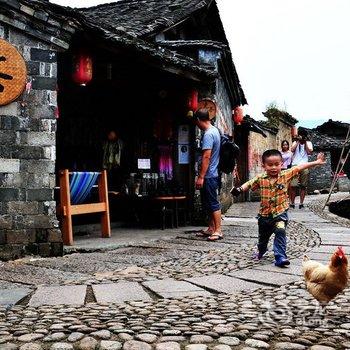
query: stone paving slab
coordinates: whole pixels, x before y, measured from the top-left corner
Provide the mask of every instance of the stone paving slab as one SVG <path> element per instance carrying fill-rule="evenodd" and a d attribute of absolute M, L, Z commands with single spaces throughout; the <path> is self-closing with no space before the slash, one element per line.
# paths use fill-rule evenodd
<path fill-rule="evenodd" d="M 279 273 L 262 271 L 262 270 L 253 269 L 249 269 L 237 271 L 230 273 L 230 275 L 237 278 L 241 278 L 245 280 L 259 283 L 263 283 L 271 285 L 280 286 L 294 282 L 299 281 L 301 277 L 291 275 L 283 272 L 285 269 L 281 268 Z"/>
<path fill-rule="evenodd" d="M 316 248 L 313 248 L 312 252 L 317 253 L 326 253 L 330 254 L 327 256 L 329 256 L 337 250 L 338 246 L 334 245 L 322 245 Z M 349 251 L 350 253 L 350 250 Z"/>
<path fill-rule="evenodd" d="M 195 285 L 184 281 L 178 281 L 170 278 L 170 279 L 159 280 L 144 282 L 143 285 L 162 297 L 165 298 L 180 298 L 186 296 L 210 296 L 210 293 Z"/>
<path fill-rule="evenodd" d="M 135 282 L 117 282 L 117 283 L 94 285 L 91 286 L 95 295 L 96 301 L 99 303 L 119 303 L 127 301 L 151 301 L 152 299 L 146 292 L 139 283 Z"/>
<path fill-rule="evenodd" d="M 310 259 L 322 261 L 329 260 L 330 256 L 330 254 L 329 253 L 315 252 L 308 252 L 304 255 L 307 255 Z"/>
<path fill-rule="evenodd" d="M 255 283 L 249 282 L 236 278 L 229 276 L 218 274 L 212 275 L 199 277 L 195 277 L 186 279 L 186 281 L 193 283 L 201 287 L 207 288 L 217 292 L 222 293 L 231 294 L 243 291 L 244 290 L 254 290 L 263 287 L 262 285 Z"/>
<path fill-rule="evenodd" d="M 1 280 L 0 278 L 0 290 L 7 289 L 15 289 L 24 288 L 24 287 L 29 289 L 32 286 L 28 285 L 24 286 L 23 284 L 10 282 L 5 280 Z M 1 271 L 1 267 L 0 266 L 0 271 Z M 1 272 L 0 273 L 1 275 Z"/>
<path fill-rule="evenodd" d="M 335 246 L 333 245 L 342 246 L 348 247 L 350 246 L 350 242 L 349 241 L 339 240 L 322 240 L 321 244 L 322 246 L 324 245 L 328 245 Z"/>
<path fill-rule="evenodd" d="M 86 292 L 86 285 L 80 285 L 78 286 L 59 286 L 39 287 L 34 294 L 30 300 L 29 305 L 34 307 L 44 305 L 59 305 L 63 304 L 68 305 L 83 305 L 85 300 Z"/>
<path fill-rule="evenodd" d="M 341 233 L 320 233 L 318 232 L 321 239 L 321 241 L 326 240 L 330 241 L 331 240 L 337 240 L 335 241 L 341 240 L 345 242 L 350 242 L 350 235 L 345 235 Z"/>
<path fill-rule="evenodd" d="M 309 211 L 307 212 L 301 213 L 297 213 L 293 212 L 289 213 L 292 220 L 294 220 L 308 223 L 309 224 L 313 222 L 317 224 L 324 223 L 328 223 L 330 222 L 325 219 L 321 218 L 320 217 L 316 215 L 311 213 Z"/>
<path fill-rule="evenodd" d="M 283 269 L 283 273 L 292 275 L 301 276 L 302 274 L 302 260 L 301 258 L 299 259 L 294 259 L 290 260 L 291 264 L 290 266 Z M 281 273 L 281 268 L 275 266 L 275 265 L 270 264 L 268 265 L 258 265 L 254 267 L 254 269 L 271 272 Z"/>
<path fill-rule="evenodd" d="M 317 228 L 317 231 L 320 233 L 329 233 L 336 234 L 340 233 L 341 234 L 350 235 L 350 230 L 349 228 L 341 227 L 329 227 L 325 228 Z"/>
<path fill-rule="evenodd" d="M 27 296 L 32 292 L 32 290 L 28 288 L 14 288 L 12 289 L 4 289 L 0 290 L 0 305 L 3 306 L 10 306 L 14 305 Z"/>

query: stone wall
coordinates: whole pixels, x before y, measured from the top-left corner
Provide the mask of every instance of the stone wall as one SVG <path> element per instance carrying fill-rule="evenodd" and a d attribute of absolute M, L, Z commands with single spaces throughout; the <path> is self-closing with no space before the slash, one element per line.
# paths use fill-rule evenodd
<path fill-rule="evenodd" d="M 265 171 L 262 166 L 262 156 L 263 152 L 269 149 L 276 149 L 281 150 L 281 144 L 282 140 L 287 140 L 291 143 L 291 126 L 281 121 L 278 128 L 277 133 L 270 131 L 267 129 L 263 130 L 267 137 L 255 132 L 250 132 L 248 142 L 248 166 L 249 180 Z M 248 193 L 248 200 L 258 200 L 260 196 L 256 193 Z"/>
<path fill-rule="evenodd" d="M 249 136 L 248 145 L 248 163 L 249 177 L 250 179 L 263 172 L 264 170 L 262 166 L 262 155 L 265 150 L 273 148 L 276 148 L 276 135 L 267 131 L 264 133 L 268 136 L 265 138 L 260 133 L 250 132 Z"/>
<path fill-rule="evenodd" d="M 315 190 L 321 190 L 325 189 L 329 190 L 332 182 L 331 158 L 330 152 L 323 152 L 326 157 L 326 165 L 320 166 L 310 169 L 310 173 L 308 187 L 308 192 L 311 193 Z M 316 160 L 318 152 L 313 152 L 313 154 L 309 157 L 309 161 Z"/>
<path fill-rule="evenodd" d="M 55 112 L 57 104 L 56 80 L 57 74 L 57 53 L 53 51 L 51 46 L 8 27 L 4 27 L 0 25 L 0 36 L 15 46 L 23 56 L 27 66 L 28 74 L 28 82 L 26 90 L 15 102 L 5 106 L 0 106 L 0 243 L 0 259 L 13 259 L 27 253 L 39 254 L 43 256 L 54 256 L 62 254 L 62 240 L 55 213 L 56 205 L 53 196 L 55 181 L 55 137 L 56 125 Z"/>
<path fill-rule="evenodd" d="M 281 144 L 282 140 L 287 140 L 291 143 L 291 127 L 281 121 L 277 133 L 272 132 L 266 129 L 264 131 L 267 137 L 266 138 L 262 135 L 258 133 L 254 132 L 249 132 L 248 149 L 248 161 L 249 179 L 263 172 L 262 163 L 262 153 L 268 149 L 276 149 L 281 150 Z"/>
<path fill-rule="evenodd" d="M 216 100 L 218 109 L 216 121 L 216 125 L 222 133 L 232 136 L 234 125 L 232 118 L 232 106 L 226 89 L 225 84 L 221 76 L 220 75 L 216 82 Z M 227 212 L 226 211 L 232 203 L 232 197 L 230 191 L 233 185 L 233 176 L 230 174 L 222 174 L 221 179 L 221 183 L 222 185 L 220 195 L 220 199 L 222 206 L 223 212 Z"/>
<path fill-rule="evenodd" d="M 291 126 L 287 124 L 280 120 L 278 130 L 276 137 L 276 148 L 280 150 L 281 150 L 281 144 L 283 140 L 287 140 L 289 143 L 291 148 L 292 143 L 291 130 Z"/>
<path fill-rule="evenodd" d="M 234 125 L 232 118 L 232 107 L 230 99 L 223 77 L 219 74 L 218 78 L 216 79 L 214 93 L 209 91 L 208 87 L 202 86 L 200 93 L 200 98 L 207 97 L 213 99 L 217 105 L 217 115 L 214 124 L 221 132 L 232 136 Z M 233 176 L 230 174 L 222 174 L 221 181 L 220 201 L 222 205 L 223 213 L 227 210 L 232 203 L 232 197 L 230 193 L 233 183 Z M 211 65 L 218 70 L 218 66 L 217 62 L 220 57 L 220 53 L 215 50 L 199 50 L 199 60 L 202 64 Z M 200 208 L 199 197 L 198 195 L 195 199 L 196 203 L 195 210 Z"/>

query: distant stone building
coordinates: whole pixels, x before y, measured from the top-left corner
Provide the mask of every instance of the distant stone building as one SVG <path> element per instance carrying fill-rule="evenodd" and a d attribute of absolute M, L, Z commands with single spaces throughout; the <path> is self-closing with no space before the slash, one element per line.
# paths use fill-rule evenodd
<path fill-rule="evenodd" d="M 310 170 L 310 174 L 308 191 L 312 193 L 316 190 L 329 190 L 337 167 L 343 147 L 346 135 L 350 124 L 330 120 L 313 129 L 299 128 L 299 129 L 308 131 L 309 138 L 314 147 L 314 152 L 310 159 L 311 160 L 315 160 L 318 152 L 322 152 L 325 153 L 326 159 L 326 164 L 321 167 L 317 167 Z M 338 180 L 335 188 L 341 191 L 346 191 L 350 190 L 350 183 L 349 179 L 350 173 L 350 160 L 349 157 L 344 166 L 342 174 L 338 174 Z M 344 158 L 350 147 L 350 143 L 349 141 L 344 150 L 343 155 Z"/>

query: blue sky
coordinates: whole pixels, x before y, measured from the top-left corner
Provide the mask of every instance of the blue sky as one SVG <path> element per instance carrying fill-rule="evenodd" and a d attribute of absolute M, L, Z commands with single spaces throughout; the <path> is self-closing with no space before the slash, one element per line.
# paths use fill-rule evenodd
<path fill-rule="evenodd" d="M 245 92 L 249 105 L 244 107 L 244 111 L 257 119 L 263 118 L 261 114 L 269 103 L 276 102 L 279 107 L 285 109 L 300 121 L 299 125 L 313 126 L 330 119 L 350 122 L 350 48 L 348 36 L 350 32 L 350 23 L 348 19 L 350 11 L 350 0 L 217 0 L 222 19 L 242 86 Z M 71 7 L 85 7 L 112 1 L 90 0 L 50 0 L 52 2 Z"/>

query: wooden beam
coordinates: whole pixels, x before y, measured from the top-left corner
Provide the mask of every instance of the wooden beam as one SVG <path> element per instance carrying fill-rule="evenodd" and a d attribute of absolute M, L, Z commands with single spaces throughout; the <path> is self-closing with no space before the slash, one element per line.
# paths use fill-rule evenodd
<path fill-rule="evenodd" d="M 87 204 L 73 205 L 71 207 L 71 215 L 77 215 L 91 213 L 104 212 L 107 210 L 107 206 L 106 203 L 91 203 Z"/>

